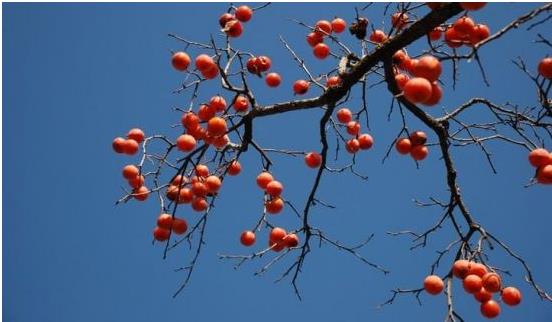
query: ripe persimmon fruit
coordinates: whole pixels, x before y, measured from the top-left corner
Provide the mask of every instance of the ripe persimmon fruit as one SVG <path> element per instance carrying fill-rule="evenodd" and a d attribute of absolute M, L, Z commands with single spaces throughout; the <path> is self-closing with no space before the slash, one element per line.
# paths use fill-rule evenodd
<path fill-rule="evenodd" d="M 225 99 L 222 96 L 218 95 L 212 97 L 209 102 L 209 106 L 218 112 L 223 112 L 226 108 L 227 107 Z"/>
<path fill-rule="evenodd" d="M 441 293 L 444 288 L 444 283 L 442 279 L 438 276 L 434 275 L 429 275 L 431 276 L 427 276 L 424 280 L 424 288 L 429 294 L 434 295 Z"/>
<path fill-rule="evenodd" d="M 184 135 L 181 135 L 177 138 L 176 143 L 178 149 L 184 152 L 188 152 L 193 151 L 196 145 L 196 140 L 192 135 L 186 134 L 182 134 Z"/>
<path fill-rule="evenodd" d="M 242 34 L 243 30 L 243 27 L 240 21 L 236 19 L 232 19 L 234 20 L 229 20 L 223 28 L 222 30 L 226 33 L 227 36 L 232 37 L 238 37 Z"/>
<path fill-rule="evenodd" d="M 531 151 L 528 156 L 529 161 L 532 166 L 536 167 L 540 167 L 548 164 L 551 162 L 550 158 L 550 154 L 546 149 L 542 148 L 538 148 Z"/>
<path fill-rule="evenodd" d="M 249 100 L 246 96 L 242 95 L 238 95 L 240 96 L 237 96 L 234 102 L 233 106 L 236 112 L 244 112 L 248 110 L 249 104 Z"/>
<path fill-rule="evenodd" d="M 395 147 L 397 151 L 401 154 L 406 155 L 404 154 L 409 154 L 412 148 L 412 144 L 409 138 L 399 138 L 396 142 Z"/>
<path fill-rule="evenodd" d="M 197 140 L 202 140 L 206 138 L 207 132 L 205 129 L 198 125 L 197 127 L 193 128 L 189 128 L 186 130 L 186 134 L 188 134 L 195 138 Z"/>
<path fill-rule="evenodd" d="M 386 41 L 387 40 L 387 36 L 382 30 L 376 29 L 371 33 L 369 38 L 370 40 L 371 41 L 375 43 L 380 44 Z"/>
<path fill-rule="evenodd" d="M 204 70 L 201 70 L 201 73 L 205 79 L 211 79 L 216 78 L 219 72 L 218 66 L 215 64 Z"/>
<path fill-rule="evenodd" d="M 340 33 L 344 31 L 346 29 L 346 25 L 347 25 L 345 20 L 341 18 L 336 18 L 331 21 L 331 27 L 332 31 L 336 33 Z"/>
<path fill-rule="evenodd" d="M 216 115 L 216 110 L 212 107 L 211 106 L 206 104 L 202 104 L 199 108 L 197 114 L 200 120 L 204 121 L 208 121 Z"/>
<path fill-rule="evenodd" d="M 241 171 L 241 165 L 237 160 L 233 160 L 228 166 L 228 168 L 227 173 L 232 176 L 234 176 L 238 175 Z"/>
<path fill-rule="evenodd" d="M 283 230 L 285 229 L 278 227 L 274 227 L 270 232 L 269 237 L 269 241 L 274 242 L 278 242 L 282 240 L 287 234 L 286 230 Z"/>
<path fill-rule="evenodd" d="M 315 25 L 315 32 L 324 35 L 324 36 L 327 35 L 331 34 L 332 30 L 332 25 L 329 21 L 325 20 L 319 20 Z"/>
<path fill-rule="evenodd" d="M 355 136 L 359 134 L 360 130 L 361 127 L 359 122 L 355 121 L 351 121 L 347 123 L 346 128 L 349 135 Z"/>
<path fill-rule="evenodd" d="M 192 183 L 191 190 L 192 193 L 197 197 L 203 197 L 207 195 L 208 191 L 208 189 L 206 185 L 202 182 L 197 181 L 197 182 Z"/>
<path fill-rule="evenodd" d="M 207 192 L 211 193 L 215 193 L 218 192 L 222 184 L 222 182 L 219 177 L 212 175 L 210 176 L 209 176 L 205 179 L 204 184 L 207 190 Z"/>
<path fill-rule="evenodd" d="M 315 152 L 310 152 L 306 154 L 305 158 L 305 162 L 308 167 L 313 168 L 319 168 L 322 162 L 322 157 L 319 153 Z"/>
<path fill-rule="evenodd" d="M 472 46 L 486 39 L 490 36 L 490 31 L 488 26 L 483 24 L 477 24 L 473 29 L 469 35 L 469 41 Z"/>
<path fill-rule="evenodd" d="M 427 141 L 427 136 L 425 132 L 421 131 L 415 131 L 410 134 L 409 138 L 413 146 L 420 145 L 424 145 Z"/>
<path fill-rule="evenodd" d="M 401 73 L 396 75 L 395 76 L 395 81 L 399 89 L 403 90 L 405 85 L 408 81 L 409 80 L 409 76 L 405 74 Z"/>
<path fill-rule="evenodd" d="M 474 28 L 475 28 L 475 24 L 473 20 L 469 17 L 468 16 L 464 16 L 459 18 L 453 23 L 453 29 L 460 34 L 466 34 L 468 35 L 472 33 Z"/>
<path fill-rule="evenodd" d="M 191 128 L 195 128 L 199 126 L 200 119 L 199 118 L 195 113 L 191 112 L 187 112 L 182 115 L 181 122 L 183 126 L 187 129 Z"/>
<path fill-rule="evenodd" d="M 321 42 L 314 46 L 313 51 L 314 56 L 319 59 L 325 59 L 330 53 L 330 48 L 326 44 Z"/>
<path fill-rule="evenodd" d="M 191 61 L 189 55 L 184 52 L 177 52 L 175 53 L 174 53 L 171 59 L 172 66 L 176 69 L 176 70 L 183 71 L 187 69 Z"/>
<path fill-rule="evenodd" d="M 112 143 L 112 147 L 115 152 L 118 153 L 124 153 L 125 149 L 126 140 L 124 138 L 120 137 L 116 137 L 113 141 Z"/>
<path fill-rule="evenodd" d="M 473 274 L 478 276 L 482 278 L 488 271 L 485 265 L 484 265 L 480 263 L 472 262 L 470 265 L 470 269 L 468 274 Z"/>
<path fill-rule="evenodd" d="M 418 161 L 424 160 L 427 156 L 429 153 L 429 152 L 428 148 L 424 145 L 417 145 L 413 146 L 410 152 L 411 157 L 415 160 Z"/>
<path fill-rule="evenodd" d="M 200 197 L 197 197 L 193 199 L 192 204 L 192 209 L 198 212 L 200 212 L 204 211 L 208 208 L 208 204 L 206 200 L 204 198 Z"/>
<path fill-rule="evenodd" d="M 431 96 L 432 90 L 431 82 L 424 78 L 420 77 L 416 77 L 407 81 L 403 88 L 403 92 L 406 99 L 412 103 L 421 103 L 428 100 Z"/>
<path fill-rule="evenodd" d="M 404 50 L 398 50 L 393 54 L 392 59 L 393 63 L 397 65 L 402 68 L 401 66 L 405 60 L 410 59 Z"/>
<path fill-rule="evenodd" d="M 409 59 L 405 59 L 401 65 L 403 69 L 407 71 L 411 74 L 412 74 L 414 73 L 414 69 L 419 60 L 415 58 L 407 58 Z"/>
<path fill-rule="evenodd" d="M 365 150 L 370 149 L 373 145 L 374 140 L 373 139 L 371 135 L 367 134 L 363 134 L 358 137 L 359 147 L 360 149 Z"/>
<path fill-rule="evenodd" d="M 266 193 L 273 197 L 277 197 L 280 196 L 283 190 L 283 186 L 279 181 L 273 180 L 267 184 L 266 187 Z"/>
<path fill-rule="evenodd" d="M 492 293 L 488 291 L 483 287 L 478 291 L 479 292 L 474 293 L 474 297 L 478 302 L 483 303 L 484 303 L 492 299 Z"/>
<path fill-rule="evenodd" d="M 274 180 L 273 176 L 268 172 L 264 171 L 257 176 L 256 180 L 257 184 L 260 188 L 264 190 L 270 182 Z"/>
<path fill-rule="evenodd" d="M 501 288 L 501 278 L 498 274 L 493 272 L 490 272 L 485 274 L 482 278 L 482 283 L 484 288 L 488 291 L 492 293 L 500 292 Z"/>
<path fill-rule="evenodd" d="M 223 135 L 221 136 L 215 137 L 212 144 L 216 147 L 214 148 L 220 149 L 224 148 L 230 141 L 228 135 Z"/>
<path fill-rule="evenodd" d="M 280 252 L 281 251 L 286 247 L 286 244 L 283 240 L 279 242 L 275 242 L 269 241 L 269 247 L 270 247 L 272 251 L 276 252 Z"/>
<path fill-rule="evenodd" d="M 164 213 L 160 215 L 157 220 L 157 226 L 166 229 L 171 229 L 173 224 L 173 220 L 172 215 Z"/>
<path fill-rule="evenodd" d="M 319 34 L 321 33 L 312 32 L 308 34 L 306 38 L 307 39 L 307 43 L 312 47 L 316 46 L 318 44 L 323 42 L 323 35 Z"/>
<path fill-rule="evenodd" d="M 431 83 L 431 95 L 429 99 L 421 103 L 427 106 L 433 106 L 437 104 L 438 104 L 441 99 L 442 95 L 442 88 L 436 81 Z"/>
<path fill-rule="evenodd" d="M 479 291 L 482 287 L 482 281 L 480 276 L 474 274 L 470 274 L 465 277 L 463 281 L 463 286 L 466 292 L 473 294 Z"/>
<path fill-rule="evenodd" d="M 281 81 L 281 76 L 277 73 L 272 72 L 268 74 L 267 73 L 265 80 L 266 84 L 270 87 L 277 87 L 280 85 Z"/>
<path fill-rule="evenodd" d="M 346 124 L 352 121 L 352 112 L 347 108 L 340 108 L 336 114 L 337 118 L 340 123 Z"/>
<path fill-rule="evenodd" d="M 227 130 L 227 126 L 226 122 L 223 118 L 215 116 L 209 120 L 207 126 L 207 130 L 211 135 L 216 136 L 221 136 L 225 134 Z"/>
<path fill-rule="evenodd" d="M 249 72 L 256 75 L 260 74 L 260 72 L 257 67 L 257 57 L 251 57 L 247 60 L 246 65 L 246 67 Z"/>
<path fill-rule="evenodd" d="M 348 152 L 352 154 L 357 153 L 360 148 L 360 144 L 358 140 L 356 139 L 351 139 L 346 142 L 345 147 Z"/>
<path fill-rule="evenodd" d="M 463 42 L 463 35 L 459 34 L 454 28 L 449 28 L 447 29 L 446 29 L 444 34 L 445 42 L 450 48 L 457 48 L 462 46 Z"/>
<path fill-rule="evenodd" d="M 169 200 L 176 200 L 178 197 L 179 191 L 179 187 L 172 185 L 171 185 L 167 188 L 166 195 Z"/>
<path fill-rule="evenodd" d="M 145 181 L 145 180 L 144 176 L 140 175 L 133 178 L 129 179 L 128 180 L 129 185 L 133 188 L 138 188 L 144 185 Z"/>
<path fill-rule="evenodd" d="M 212 68 L 212 66 L 216 65 L 213 59 L 209 56 L 205 54 L 201 54 L 196 57 L 195 61 L 195 65 L 198 70 L 202 71 L 207 69 Z"/>
<path fill-rule="evenodd" d="M 132 193 L 134 198 L 139 201 L 144 201 L 148 198 L 149 194 L 149 191 L 147 187 L 143 186 L 141 186 L 141 187 L 133 189 L 133 191 Z"/>
<path fill-rule="evenodd" d="M 254 232 L 248 230 L 243 232 L 242 233 L 240 236 L 240 241 L 242 245 L 247 246 L 251 246 L 255 243 L 256 237 Z"/>
<path fill-rule="evenodd" d="M 170 230 L 168 229 L 163 228 L 159 227 L 156 227 L 153 232 L 153 233 L 155 240 L 160 241 L 165 241 L 169 239 L 170 234 Z"/>
<path fill-rule="evenodd" d="M 429 55 L 426 55 L 419 58 L 417 62 L 413 68 L 413 72 L 414 76 L 424 78 L 431 82 L 437 81 L 442 72 L 441 64 L 439 60 L 433 56 Z"/>
<path fill-rule="evenodd" d="M 521 301 L 522 297 L 521 298 L 521 293 L 517 288 L 513 287 L 506 287 L 502 290 L 501 297 L 504 303 L 510 306 L 514 306 L 518 305 Z"/>
<path fill-rule="evenodd" d="M 499 305 L 496 301 L 492 300 L 489 300 L 489 301 L 482 303 L 480 308 L 482 315 L 486 317 L 487 318 L 494 318 L 498 316 L 500 314 L 501 310 Z"/>
<path fill-rule="evenodd" d="M 203 164 L 199 164 L 193 169 L 195 170 L 195 174 L 199 177 L 207 177 L 209 174 L 209 169 L 207 165 Z"/>
<path fill-rule="evenodd" d="M 223 13 L 219 18 L 219 23 L 222 29 L 223 29 L 228 21 L 236 19 L 237 18 L 233 15 L 229 13 Z"/>
<path fill-rule="evenodd" d="M 187 230 L 188 226 L 186 221 L 184 219 L 178 218 L 174 218 L 172 225 L 172 228 L 173 232 L 179 235 L 180 235 L 184 234 Z"/>
<path fill-rule="evenodd" d="M 251 18 L 253 14 L 253 10 L 248 6 L 247 5 L 243 5 L 241 6 L 240 6 L 236 9 L 235 14 L 236 19 L 237 19 L 242 22 L 248 22 Z"/>
<path fill-rule="evenodd" d="M 285 243 L 288 248 L 297 247 L 299 243 L 299 239 L 297 235 L 293 233 L 286 235 L 284 238 Z"/>
<path fill-rule="evenodd" d="M 177 202 L 180 204 L 186 204 L 191 203 L 194 197 L 194 193 L 188 188 L 180 188 L 180 190 L 178 194 L 178 198 Z M 177 192 L 179 188 L 177 186 Z"/>
<path fill-rule="evenodd" d="M 537 169 L 537 175 L 536 177 L 538 182 L 542 184 L 552 184 L 552 164 L 547 164 L 549 165 L 542 166 Z"/>
<path fill-rule="evenodd" d="M 539 74 L 548 79 L 552 79 L 552 57 L 548 57 L 544 58 L 539 62 L 538 69 Z"/>
<path fill-rule="evenodd" d="M 272 65 L 271 59 L 267 56 L 259 56 L 258 58 L 257 56 L 256 63 L 257 69 L 261 72 L 265 72 L 269 70 L 271 67 L 271 63 Z"/>
<path fill-rule="evenodd" d="M 127 137 L 129 139 L 131 139 L 137 142 L 137 143 L 141 143 L 144 141 L 145 135 L 143 131 L 141 129 L 137 128 L 133 128 L 128 132 Z"/>
<path fill-rule="evenodd" d="M 453 275 L 458 278 L 463 279 L 469 274 L 470 265 L 470 261 L 462 259 L 454 262 L 452 270 Z"/>
<path fill-rule="evenodd" d="M 282 198 L 278 197 L 273 197 L 273 198 L 265 203 L 265 207 L 267 212 L 271 214 L 277 214 L 281 212 L 284 206 L 284 202 Z"/>
<path fill-rule="evenodd" d="M 309 82 L 305 80 L 296 80 L 293 85 L 293 89 L 294 93 L 298 95 L 302 95 L 304 94 L 308 91 L 309 87 Z"/>
<path fill-rule="evenodd" d="M 128 180 L 132 179 L 138 176 L 140 171 L 135 165 L 127 165 L 123 168 L 122 173 L 124 178 Z"/>
<path fill-rule="evenodd" d="M 124 153 L 129 155 L 133 155 L 137 153 L 139 149 L 139 143 L 132 139 L 128 139 L 124 141 L 124 146 L 123 144 L 124 150 L 123 148 Z"/>

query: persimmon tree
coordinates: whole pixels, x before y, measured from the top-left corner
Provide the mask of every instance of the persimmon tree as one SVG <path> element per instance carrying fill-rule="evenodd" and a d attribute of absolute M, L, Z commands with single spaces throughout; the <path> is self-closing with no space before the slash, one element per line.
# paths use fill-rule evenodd
<path fill-rule="evenodd" d="M 159 134 L 147 136 L 139 129 L 131 129 L 126 138 L 118 137 L 112 142 L 115 152 L 131 155 L 140 154 L 139 162 L 123 167 L 123 175 L 130 187 L 117 203 L 156 198 L 161 208 L 153 232 L 154 241 L 164 245 L 163 256 L 168 256 L 175 249 L 186 245 L 190 248 L 188 264 L 181 269 L 186 275 L 174 295 L 178 295 L 190 281 L 201 254 L 209 219 L 218 198 L 224 198 L 223 183 L 241 172 L 240 158 L 246 153 L 258 154 L 260 159 L 256 184 L 264 192 L 263 205 L 256 221 L 247 224 L 243 232 L 234 232 L 243 246 L 243 254 L 219 254 L 220 258 L 234 263 L 237 268 L 249 262 L 259 265 L 258 274 L 267 271 L 284 258 L 291 257 L 290 265 L 281 272 L 281 279 L 289 279 L 299 299 L 299 277 L 314 244 L 321 243 L 351 254 L 375 270 L 386 274 L 390 271 L 383 265 L 365 256 L 362 249 L 372 237 L 357 245 L 347 245 L 312 224 L 313 208 L 332 206 L 318 197 L 317 191 L 327 173 L 349 172 L 364 179 L 357 169 L 356 155 L 372 148 L 375 139 L 368 133 L 368 76 L 387 86 L 391 103 L 390 112 L 397 110 L 402 124 L 395 137 L 378 137 L 387 147 L 383 162 L 392 155 L 409 155 L 419 167 L 430 152 L 438 154 L 444 165 L 443 187 L 437 189 L 449 191 L 446 200 L 431 198 L 426 202 L 417 201 L 418 206 L 439 209 L 442 213 L 437 222 L 428 224 L 428 229 L 421 232 L 409 230 L 394 232 L 389 235 L 412 237 L 413 249 L 427 246 L 429 236 L 446 227 L 452 231 L 450 242 L 436 257 L 425 280 L 413 282 L 420 287 L 393 289 L 391 297 L 381 305 L 392 304 L 399 295 L 410 294 L 418 298 L 423 291 L 433 295 L 444 293 L 447 299 L 446 320 L 462 320 L 453 303 L 453 278 L 461 279 L 465 292 L 481 303 L 481 314 L 492 319 L 500 314 L 500 302 L 513 306 L 521 303 L 521 294 L 515 286 L 508 286 L 503 280 L 506 270 L 493 265 L 492 249 L 507 253 L 513 265 L 522 265 L 526 280 L 542 300 L 552 301 L 552 296 L 538 284 L 527 263 L 510 244 L 479 223 L 477 210 L 470 209 L 469 202 L 462 195 L 452 151 L 460 147 L 477 146 L 494 172 L 495 168 L 486 144 L 492 140 L 528 152 L 527 170 L 533 177 L 528 184 L 552 185 L 552 154 L 544 148 L 552 139 L 552 102 L 549 95 L 552 84 L 552 58 L 544 57 L 538 62 L 527 62 L 520 58 L 514 61 L 523 77 L 536 86 L 535 106 L 522 109 L 512 103 L 504 104 L 480 97 L 471 98 L 458 107 L 436 111 L 431 107 L 443 102 L 443 94 L 457 87 L 457 74 L 465 61 L 474 61 L 479 65 L 481 83 L 489 84 L 479 53 L 480 49 L 504 38 L 512 30 L 523 27 L 529 30 L 541 24 L 547 24 L 552 16 L 552 4 L 541 4 L 493 32 L 483 23 L 474 21 L 470 13 L 475 10 L 485 10 L 485 3 L 390 3 L 385 6 L 386 17 L 390 22 L 390 30 L 375 29 L 365 13 L 371 5 L 352 7 L 352 22 L 341 18 L 316 22 L 292 21 L 305 32 L 306 41 L 302 45 L 312 47 L 312 54 L 319 59 L 334 59 L 335 65 L 330 71 L 320 71 L 307 64 L 282 35 L 280 41 L 305 77 L 290 83 L 289 100 L 262 105 L 249 84 L 255 78 L 263 78 L 269 88 L 282 86 L 282 77 L 272 67 L 271 59 L 234 46 L 233 39 L 247 36 L 247 21 L 270 11 L 270 5 L 229 7 L 212 26 L 214 30 L 225 34 L 224 41 L 215 41 L 213 36 L 203 41 L 172 34 L 168 35 L 183 49 L 172 53 L 171 65 L 183 75 L 183 83 L 174 93 L 189 95 L 187 108 L 180 108 L 182 134 L 175 138 Z M 269 148 L 255 139 L 253 129 L 258 119 L 312 108 L 320 112 L 317 121 L 320 144 L 309 151 L 297 151 L 291 145 L 286 149 Z M 280 182 L 273 171 L 272 153 L 304 157 L 304 164 L 297 166 L 312 168 L 316 174 L 304 204 L 294 204 L 286 194 L 285 183 Z M 279 215 L 284 208 L 297 216 L 297 225 L 293 227 L 276 227 L 270 217 Z M 208 101 L 198 103 L 198 96 L 208 82 L 219 84 L 221 90 Z M 474 107 L 488 111 L 487 117 L 476 123 L 465 121 L 463 115 Z M 347 31 L 358 40 L 360 52 L 353 52 L 340 36 Z M 427 45 L 422 52 L 411 52 L 408 47 L 415 42 L 422 42 Z M 537 34 L 537 45 L 551 48 L 552 44 L 544 35 Z M 452 80 L 446 82 L 440 78 L 443 68 L 452 68 Z M 360 93 L 360 108 L 351 108 L 351 93 Z M 421 120 L 424 128 L 412 129 L 407 125 L 410 118 Z M 171 172 L 171 180 L 163 183 L 161 174 Z M 198 217 L 187 217 L 189 210 L 201 213 Z M 152 147 L 153 143 L 165 146 L 160 150 Z M 428 132 L 437 142 L 428 142 Z M 443 263 L 444 258 L 454 258 L 450 263 Z"/>

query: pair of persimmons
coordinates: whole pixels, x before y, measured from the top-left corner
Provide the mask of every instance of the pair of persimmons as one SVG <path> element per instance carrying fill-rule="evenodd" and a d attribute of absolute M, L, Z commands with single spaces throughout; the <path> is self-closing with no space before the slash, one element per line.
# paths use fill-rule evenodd
<path fill-rule="evenodd" d="M 552 154 L 543 148 L 538 148 L 531 151 L 528 156 L 529 163 L 536 168 L 536 179 L 538 183 L 543 184 L 552 184 Z"/>

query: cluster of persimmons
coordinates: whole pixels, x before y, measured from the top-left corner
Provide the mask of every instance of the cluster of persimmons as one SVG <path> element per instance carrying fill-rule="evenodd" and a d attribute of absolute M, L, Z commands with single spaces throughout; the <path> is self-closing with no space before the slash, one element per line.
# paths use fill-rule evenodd
<path fill-rule="evenodd" d="M 264 204 L 266 213 L 273 214 L 279 214 L 284 207 L 285 202 L 281 195 L 284 189 L 283 184 L 276 180 L 271 173 L 267 171 L 263 171 L 257 176 L 256 181 L 258 187 L 264 191 L 265 196 L 265 200 Z M 286 230 L 280 227 L 273 227 L 270 232 L 268 238 L 268 245 L 271 250 L 278 252 L 287 247 L 296 247 L 299 242 L 298 236 L 294 233 L 287 233 Z M 256 240 L 256 235 L 254 231 L 248 230 L 241 233 L 240 240 L 244 246 L 252 246 Z"/>
<path fill-rule="evenodd" d="M 397 85 L 403 92 L 404 97 L 410 102 L 415 104 L 420 103 L 428 106 L 432 106 L 438 104 L 443 94 L 443 92 L 438 79 L 442 72 L 441 62 L 432 55 L 425 55 L 419 58 L 413 58 L 409 57 L 405 50 L 399 50 L 393 56 L 393 61 L 395 65 L 395 80 Z M 490 33 L 489 28 L 485 25 L 476 23 L 466 15 L 456 20 L 452 25 L 445 27 L 437 27 L 428 34 L 429 40 L 434 41 L 440 40 L 444 31 L 444 40 L 447 45 L 452 48 L 457 48 L 463 45 L 473 46 L 489 37 Z M 406 13 L 398 12 L 392 15 L 392 25 L 399 30 L 409 23 Z M 370 37 L 373 42 L 380 43 L 386 41 L 387 37 L 383 31 L 379 30 L 375 30 Z M 461 4 L 467 11 L 477 10 L 483 7 L 486 3 L 463 3 Z M 430 8 L 434 9 L 439 7 L 441 3 L 427 3 Z"/>
<path fill-rule="evenodd" d="M 420 161 L 426 158 L 429 152 L 428 148 L 425 144 L 427 140 L 427 136 L 425 132 L 421 131 L 416 131 L 411 133 L 408 138 L 400 138 L 396 140 L 395 146 L 396 150 L 401 154 L 405 155 L 410 154 L 413 159 L 417 161 Z"/>
<path fill-rule="evenodd" d="M 360 134 L 361 126 L 357 120 L 353 120 L 353 116 L 351 111 L 347 108 L 342 108 L 337 111 L 336 115 L 339 122 L 345 126 L 347 133 L 354 138 L 352 138 L 346 141 L 345 146 L 346 150 L 350 153 L 353 154 L 361 150 L 366 150 L 370 149 L 373 145 L 374 141 L 370 134 Z"/>
<path fill-rule="evenodd" d="M 114 151 L 118 153 L 122 153 L 130 155 L 136 154 L 139 150 L 139 144 L 143 142 L 145 138 L 145 134 L 141 129 L 133 128 L 127 133 L 127 138 L 117 137 L 113 140 L 112 145 Z M 149 194 L 149 190 L 145 185 L 145 179 L 143 175 L 141 175 L 140 170 L 136 165 L 126 165 L 122 171 L 123 176 L 127 181 L 129 185 L 133 190 L 133 195 L 135 199 L 142 201 L 146 200 Z"/>
<path fill-rule="evenodd" d="M 332 32 L 335 33 L 339 33 L 343 32 L 346 28 L 346 22 L 341 18 L 334 18 L 331 22 L 326 20 L 319 20 L 315 25 L 314 30 L 307 35 L 306 38 L 307 43 L 313 48 L 313 54 L 316 58 L 320 59 L 324 59 L 330 55 L 330 47 L 324 43 L 324 37 L 331 36 Z"/>
<path fill-rule="evenodd" d="M 501 310 L 499 303 L 493 299 L 494 294 L 500 293 L 500 297 L 503 303 L 509 306 L 517 306 L 521 301 L 521 292 L 516 288 L 511 286 L 507 287 L 503 287 L 501 276 L 495 272 L 490 272 L 484 264 L 466 260 L 458 260 L 453 264 L 452 271 L 452 275 L 462 280 L 463 287 L 466 292 L 473 295 L 475 300 L 481 303 L 480 308 L 482 315 L 487 318 L 495 318 L 500 314 Z M 438 275 L 430 275 L 425 278 L 424 283 L 424 288 L 430 295 L 438 295 L 444 290 L 444 282 Z"/>

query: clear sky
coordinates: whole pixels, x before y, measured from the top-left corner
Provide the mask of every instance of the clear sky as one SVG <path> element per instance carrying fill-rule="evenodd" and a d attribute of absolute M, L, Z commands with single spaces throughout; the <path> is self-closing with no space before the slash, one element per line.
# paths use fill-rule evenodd
<path fill-rule="evenodd" d="M 386 231 L 429 228 L 439 216 L 438 210 L 416 208 L 411 199 L 446 196 L 444 169 L 434 148 L 418 170 L 410 159 L 393 154 L 383 166 L 380 160 L 401 126 L 396 112 L 389 123 L 386 118 L 391 99 L 382 85 L 369 91 L 368 98 L 374 149 L 359 156 L 358 170 L 370 178 L 365 182 L 348 174 L 325 176 L 319 196 L 338 207 L 332 211 L 316 208 L 312 217 L 316 225 L 343 242 L 357 243 L 373 232 L 376 237 L 362 252 L 367 258 L 391 270 L 387 277 L 346 254 L 327 247 L 313 248 L 299 281 L 304 301 L 298 301 L 288 280 L 272 283 L 292 261 L 291 257 L 260 278 L 252 274 L 268 260 L 256 261 L 234 271 L 232 263 L 218 260 L 217 253 L 248 253 L 238 243 L 239 232 L 253 225 L 259 214 L 262 195 L 253 181 L 260 168 L 258 158 L 251 153 L 243 159 L 244 174 L 226 182 L 209 224 L 206 245 L 190 285 L 176 300 L 171 297 L 184 275 L 173 270 L 188 263 L 189 250 L 181 248 L 162 261 L 162 246 L 151 244 L 151 232 L 159 211 L 155 199 L 114 207 L 125 183 L 119 172 L 124 165 L 139 159 L 112 154 L 111 140 L 138 125 L 148 134 L 161 133 L 175 138 L 179 131 L 170 127 L 181 117 L 170 108 L 185 105 L 189 95 L 170 94 L 184 77 L 169 66 L 170 51 L 184 48 L 166 35 L 172 32 L 193 40 L 206 41 L 211 33 L 220 42 L 217 19 L 228 7 L 224 4 L 16 4 L 3 4 L 3 299 L 3 321 L 215 321 L 262 320 L 266 322 L 287 320 L 312 321 L 441 321 L 447 308 L 444 296 L 421 295 L 422 307 L 409 294 L 381 310 L 374 308 L 390 296 L 390 289 L 419 287 L 437 253 L 454 238 L 449 226 L 432 236 L 428 247 L 410 252 L 410 240 L 387 236 Z M 526 161 L 527 151 L 502 143 L 489 144 L 499 172 L 494 176 L 477 148 L 454 149 L 460 183 L 469 208 L 481 223 L 508 243 L 528 261 L 539 284 L 550 291 L 552 287 L 550 248 L 550 187 L 523 188 L 534 171 Z M 317 62 L 304 40 L 305 30 L 286 18 L 296 18 L 308 23 L 340 16 L 351 22 L 354 16 L 354 4 L 275 4 L 256 14 L 234 45 L 255 53 L 269 55 L 284 81 L 278 89 L 267 89 L 261 80 L 251 81 L 262 104 L 291 99 L 291 82 L 303 76 L 277 38 L 281 33 L 317 74 L 329 70 L 335 61 Z M 473 96 L 485 96 L 499 103 L 535 104 L 535 89 L 509 60 L 522 55 L 532 69 L 550 51 L 534 42 L 537 31 L 552 39 L 549 23 L 530 32 L 516 31 L 480 51 L 492 85 L 485 87 L 474 63 L 462 62 L 457 90 L 451 91 L 450 65 L 444 66 L 445 95 L 440 106 L 450 109 Z M 318 150 L 317 127 L 320 110 L 272 117 L 256 124 L 255 138 L 266 147 Z M 552 321 L 552 305 L 539 299 L 525 282 L 519 265 L 499 251 L 493 251 L 489 262 L 512 271 L 505 283 L 519 286 L 525 297 L 517 309 L 505 307 L 499 321 Z M 275 173 L 286 186 L 286 197 L 302 206 L 315 173 L 305 168 L 302 159 L 276 157 Z M 495 30 L 537 4 L 491 4 L 472 16 Z M 467 321 L 482 321 L 477 304 L 460 289 L 460 284 L 455 280 L 455 306 Z M 273 221 L 287 228 L 298 227 L 297 218 L 288 210 Z M 381 5 L 375 5 L 364 12 L 377 27 L 383 23 Z M 204 101 L 219 91 L 214 84 L 199 97 Z M 453 259 L 447 258 L 437 272 L 444 275 Z M 350 107 L 357 110 L 359 93 L 354 91 Z M 181 214 L 191 221 L 199 215 L 186 210 Z M 410 49 L 415 54 L 423 49 L 422 41 Z M 410 128 L 422 127 L 409 116 Z M 489 117 L 481 111 L 476 111 L 470 117 Z M 346 42 L 353 42 L 351 35 L 343 34 Z M 263 247 L 266 236 L 258 236 Z M 190 50 L 192 57 L 201 52 Z"/>

